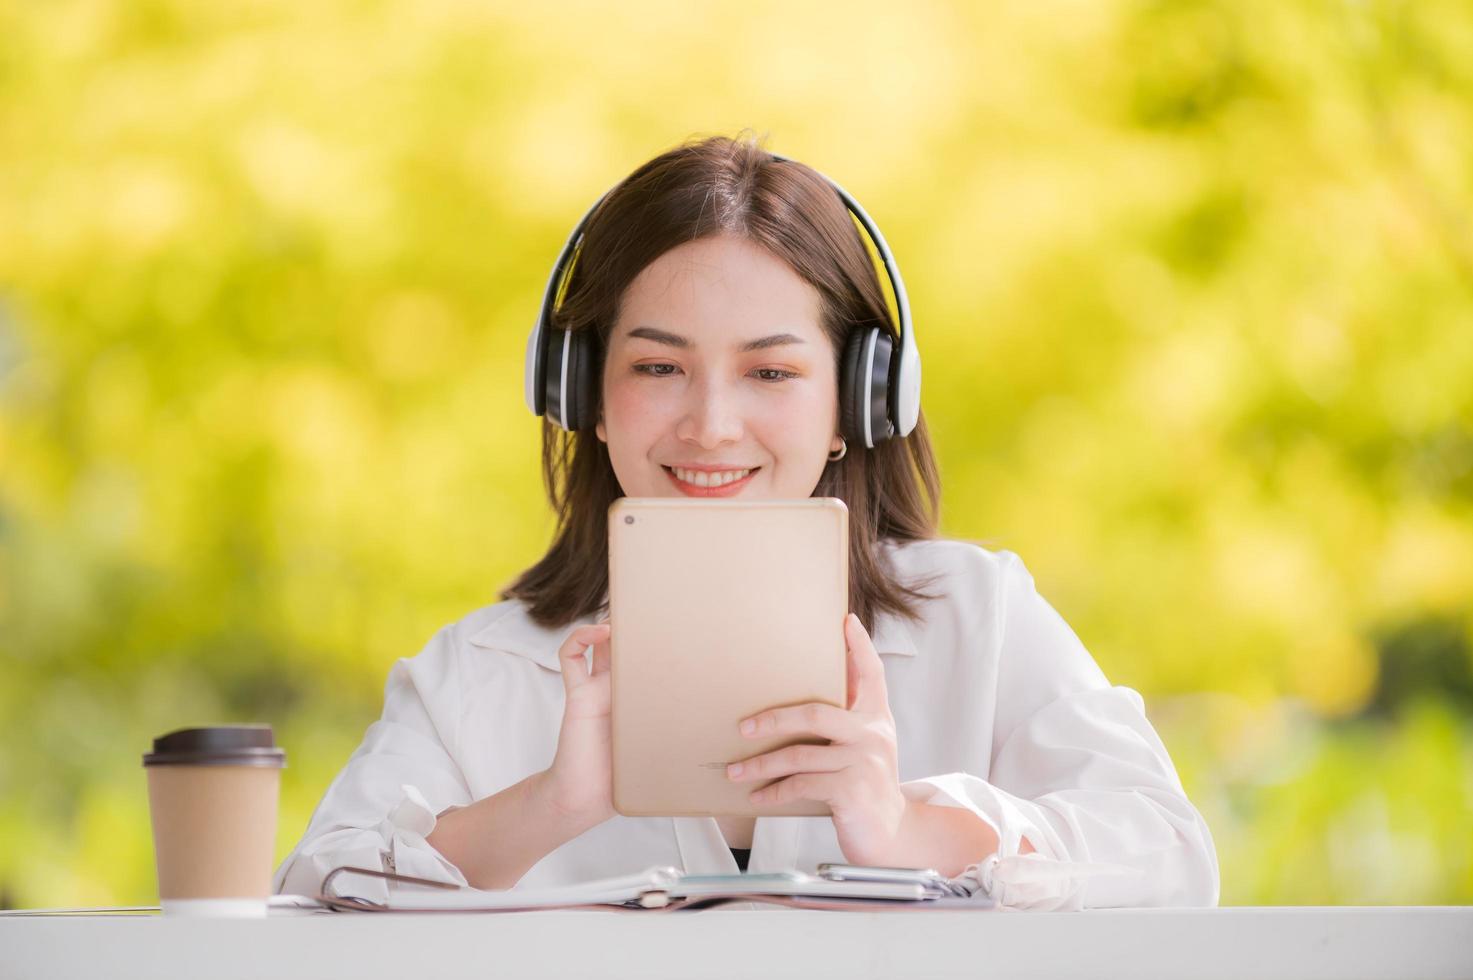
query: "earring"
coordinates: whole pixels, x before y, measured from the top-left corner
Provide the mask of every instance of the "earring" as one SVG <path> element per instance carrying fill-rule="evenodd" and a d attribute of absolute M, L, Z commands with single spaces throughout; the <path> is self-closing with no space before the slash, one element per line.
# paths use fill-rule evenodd
<path fill-rule="evenodd" d="M 847 453 L 847 442 L 841 435 L 841 446 L 836 455 L 833 453 L 828 454 L 827 459 L 831 462 L 835 462 L 844 458 Z"/>

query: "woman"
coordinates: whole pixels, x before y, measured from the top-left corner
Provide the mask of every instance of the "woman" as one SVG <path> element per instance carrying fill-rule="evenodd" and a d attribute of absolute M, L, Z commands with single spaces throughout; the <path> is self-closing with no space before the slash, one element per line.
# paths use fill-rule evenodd
<path fill-rule="evenodd" d="M 314 893 L 331 867 L 354 864 L 485 888 L 563 884 L 671 863 L 697 873 L 815 868 L 822 861 L 921 867 L 970 876 L 1001 905 L 1034 909 L 1217 904 L 1219 875 L 1213 842 L 1133 690 L 1111 686 L 1072 631 L 1039 595 L 1017 555 L 936 537 L 939 478 L 919 405 L 919 367 L 898 274 L 891 272 L 903 326 L 892 323 L 878 276 L 845 203 L 869 228 L 886 263 L 889 251 L 856 204 L 817 172 L 744 141 L 714 138 L 677 147 L 639 168 L 589 211 L 555 270 L 528 356 L 528 402 L 544 419 L 543 471 L 559 524 L 548 554 L 502 593 L 503 600 L 443 629 L 419 656 L 396 662 L 387 684 L 384 712 L 326 793 L 302 840 L 275 875 L 276 891 Z M 610 775 L 606 509 L 619 496 L 841 497 L 851 512 L 850 616 L 845 623 L 851 685 L 848 709 L 777 709 L 750 718 L 755 732 L 818 736 L 830 744 L 759 755 L 729 769 L 727 778 L 763 784 L 757 808 L 801 796 L 828 801 L 833 818 L 626 818 L 612 811 Z M 578 231 L 582 244 L 562 283 Z"/>

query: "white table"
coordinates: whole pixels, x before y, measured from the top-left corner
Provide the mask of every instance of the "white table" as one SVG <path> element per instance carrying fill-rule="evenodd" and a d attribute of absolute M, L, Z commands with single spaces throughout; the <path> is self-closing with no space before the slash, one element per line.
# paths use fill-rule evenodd
<path fill-rule="evenodd" d="M 646 978 L 737 977 L 986 977 L 1273 978 L 1473 978 L 1473 907 L 1232 907 L 1219 909 L 1103 910 L 1069 913 L 993 911 L 852 912 L 735 908 L 664 914 L 568 911 L 483 915 L 457 914 L 353 913 L 277 915 L 265 920 L 182 920 L 151 915 L 103 915 L 0 918 L 0 976 L 7 978 L 108 976 L 114 978 L 252 977 L 307 978 L 547 977 L 582 976 Z"/>

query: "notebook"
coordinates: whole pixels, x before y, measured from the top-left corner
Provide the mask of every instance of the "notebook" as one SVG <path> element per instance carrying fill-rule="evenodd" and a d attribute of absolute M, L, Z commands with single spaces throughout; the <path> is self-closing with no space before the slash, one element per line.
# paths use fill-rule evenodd
<path fill-rule="evenodd" d="M 504 890 L 482 890 L 349 865 L 333 869 L 324 879 L 322 893 L 312 899 L 336 911 L 467 912 L 525 911 L 541 909 L 593 909 L 644 911 L 705 908 L 736 901 L 760 902 L 798 908 L 887 910 L 943 907 L 977 909 L 994 907 L 989 897 L 973 894 L 966 884 L 926 869 L 867 868 L 843 865 L 820 866 L 818 875 L 799 871 L 704 875 L 686 874 L 672 866 L 655 866 L 635 873 L 563 886 Z M 354 895 L 354 881 L 362 884 L 365 876 L 425 887 L 395 889 L 386 905 Z"/>

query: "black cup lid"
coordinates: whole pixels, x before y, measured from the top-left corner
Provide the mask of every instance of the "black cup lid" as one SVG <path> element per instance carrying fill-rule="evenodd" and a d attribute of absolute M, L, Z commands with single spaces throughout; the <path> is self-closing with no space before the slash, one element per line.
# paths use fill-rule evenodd
<path fill-rule="evenodd" d="M 275 746 L 272 729 L 268 726 L 214 726 L 177 730 L 154 739 L 152 752 L 143 756 L 143 766 L 168 765 L 242 765 L 285 768 L 285 750 Z"/>

